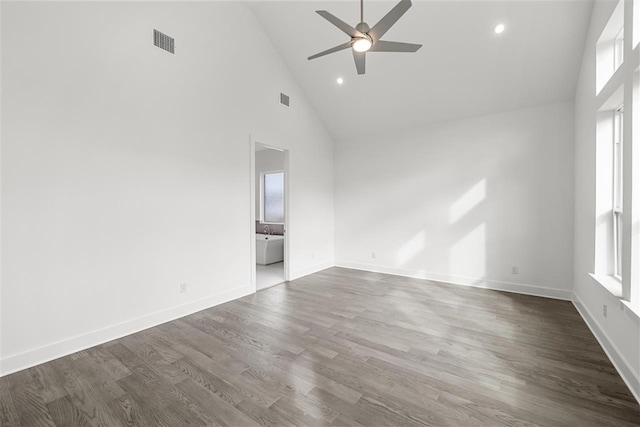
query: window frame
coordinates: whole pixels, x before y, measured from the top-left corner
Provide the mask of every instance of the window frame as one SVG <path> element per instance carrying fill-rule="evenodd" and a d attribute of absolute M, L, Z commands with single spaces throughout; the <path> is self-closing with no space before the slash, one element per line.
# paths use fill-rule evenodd
<path fill-rule="evenodd" d="M 613 275 L 615 279 L 622 281 L 622 246 L 624 233 L 623 220 L 623 196 L 624 192 L 623 171 L 624 156 L 623 152 L 624 142 L 623 134 L 624 126 L 624 114 L 623 105 L 614 110 L 613 115 L 613 137 L 612 146 L 613 154 L 612 181 L 613 185 L 612 194 L 612 207 L 611 211 L 613 218 L 612 235 Z"/>

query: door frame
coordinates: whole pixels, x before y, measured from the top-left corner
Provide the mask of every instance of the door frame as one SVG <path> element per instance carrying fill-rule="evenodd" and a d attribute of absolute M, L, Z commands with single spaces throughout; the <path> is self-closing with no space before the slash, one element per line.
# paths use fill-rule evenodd
<path fill-rule="evenodd" d="M 284 176 L 284 211 L 285 219 L 283 228 L 284 230 L 284 281 L 290 281 L 290 250 L 289 225 L 291 220 L 290 201 L 290 179 L 289 150 L 262 142 L 250 136 L 250 240 L 250 257 L 251 269 L 250 278 L 253 291 L 256 292 L 257 283 L 256 278 L 256 219 L 256 194 L 259 190 L 256 186 L 256 148 L 261 147 L 279 151 L 284 154 L 284 162 L 283 166 Z"/>

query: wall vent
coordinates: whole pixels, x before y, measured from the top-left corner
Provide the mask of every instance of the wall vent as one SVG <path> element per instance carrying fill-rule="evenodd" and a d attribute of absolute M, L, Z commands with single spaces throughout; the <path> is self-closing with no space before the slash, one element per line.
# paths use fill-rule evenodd
<path fill-rule="evenodd" d="M 155 29 L 154 30 L 154 45 L 175 55 L 175 39 Z"/>
<path fill-rule="evenodd" d="M 289 107 L 290 103 L 290 99 L 289 96 L 283 93 L 280 93 L 280 103 L 288 107 Z"/>

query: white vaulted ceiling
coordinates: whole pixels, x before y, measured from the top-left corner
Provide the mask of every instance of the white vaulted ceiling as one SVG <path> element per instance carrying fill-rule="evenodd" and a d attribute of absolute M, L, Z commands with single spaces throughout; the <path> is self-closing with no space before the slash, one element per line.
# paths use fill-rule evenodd
<path fill-rule="evenodd" d="M 327 10 L 353 26 L 359 22 L 359 0 L 337 1 L 259 1 L 248 4 L 331 133 L 337 139 L 423 125 L 427 123 L 475 116 L 573 99 L 592 5 L 590 0 L 556 1 L 552 0 L 530 1 L 446 1 L 414 0 L 413 7 L 384 35 L 385 40 L 419 43 L 424 46 L 416 53 L 368 53 L 366 75 L 357 76 L 350 49 L 309 61 L 308 56 L 348 41 L 349 37 L 314 12 Z M 371 27 L 398 2 L 365 0 L 365 20 Z M 499 23 L 507 25 L 504 34 L 496 35 L 492 29 Z M 343 86 L 336 83 L 338 76 L 344 79 Z"/>

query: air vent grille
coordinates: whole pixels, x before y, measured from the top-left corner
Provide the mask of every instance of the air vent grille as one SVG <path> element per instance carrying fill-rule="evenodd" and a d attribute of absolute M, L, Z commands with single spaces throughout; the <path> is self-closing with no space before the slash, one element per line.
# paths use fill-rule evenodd
<path fill-rule="evenodd" d="M 175 55 L 175 39 L 155 29 L 154 30 L 154 45 Z"/>
<path fill-rule="evenodd" d="M 289 96 L 283 93 L 280 93 L 280 103 L 288 107 L 289 107 L 290 103 L 290 99 Z"/>

